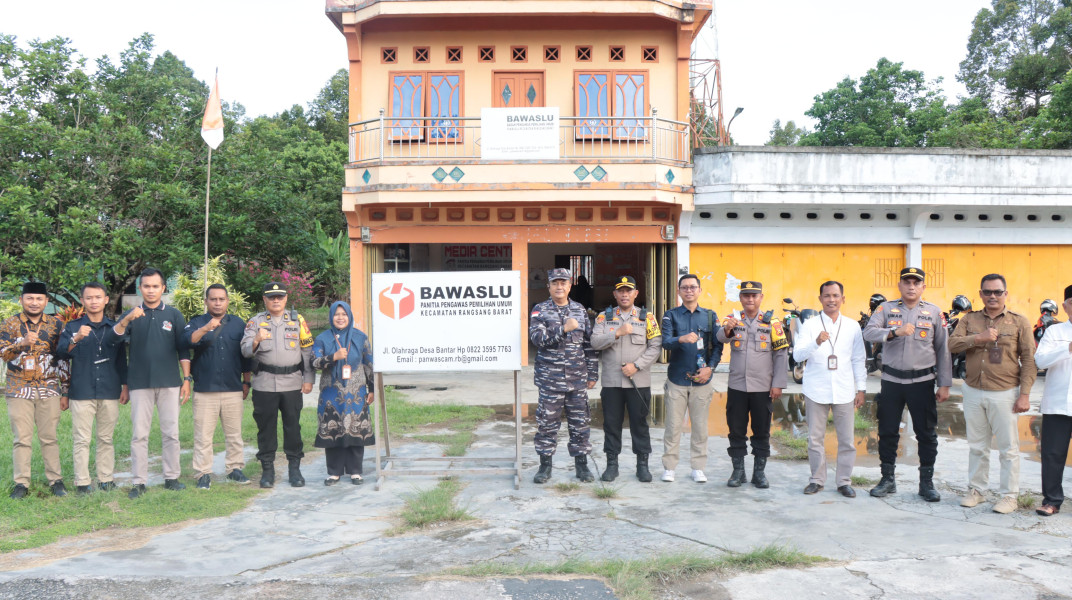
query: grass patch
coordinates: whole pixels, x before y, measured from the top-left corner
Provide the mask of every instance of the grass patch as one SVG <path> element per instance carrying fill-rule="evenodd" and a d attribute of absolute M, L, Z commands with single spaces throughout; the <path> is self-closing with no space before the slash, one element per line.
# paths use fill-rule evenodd
<path fill-rule="evenodd" d="M 246 507 L 251 499 L 263 492 L 255 485 L 237 485 L 218 477 L 209 491 L 193 489 L 190 450 L 193 444 L 193 420 L 192 401 L 180 408 L 179 425 L 180 447 L 187 451 L 180 455 L 180 463 L 187 490 L 175 493 L 152 486 L 146 495 L 136 500 L 127 499 L 127 486 L 106 494 L 98 491 L 88 496 L 78 496 L 74 491 L 72 455 L 71 413 L 67 411 L 61 413 L 57 431 L 62 471 L 70 494 L 64 498 L 56 498 L 50 495 L 36 435 L 31 466 L 32 478 L 29 497 L 20 501 L 11 500 L 8 495 L 13 484 L 9 483 L 0 489 L 0 553 L 43 546 L 61 538 L 105 529 L 160 526 L 187 520 L 224 516 Z M 117 472 L 128 471 L 131 433 L 130 407 L 121 405 L 113 437 Z M 7 478 L 12 471 L 12 435 L 6 411 L 0 411 L 0 474 Z M 302 431 L 306 449 L 311 448 L 317 421 L 316 408 L 308 408 L 301 412 Z M 242 434 L 247 445 L 256 445 L 256 425 L 252 417 L 252 402 L 244 402 Z M 158 421 L 154 418 L 148 445 L 150 458 L 161 456 L 161 442 Z M 252 461 L 243 470 L 252 479 L 258 479 L 261 472 L 259 463 Z M 214 451 L 224 450 L 223 429 L 217 426 L 214 439 Z M 89 471 L 95 479 L 95 439 L 90 448 Z M 160 466 L 151 464 L 150 473 L 159 473 Z M 283 439 L 280 422 L 279 438 Z"/>
<path fill-rule="evenodd" d="M 778 430 L 771 433 L 771 437 L 777 444 L 781 451 L 771 458 L 786 460 L 808 460 L 807 439 L 797 437 L 787 430 Z"/>
<path fill-rule="evenodd" d="M 388 408 L 388 419 L 392 433 L 413 433 L 424 427 L 436 425 L 451 429 L 450 433 L 419 434 L 411 436 L 416 440 L 445 445 L 444 456 L 462 456 L 473 440 L 473 433 L 478 424 L 495 414 L 491 407 L 450 404 L 417 404 L 405 400 L 404 395 L 388 386 L 385 391 Z"/>
<path fill-rule="evenodd" d="M 812 565 L 826 561 L 821 557 L 808 555 L 784 546 L 770 545 L 745 553 L 733 553 L 717 557 L 711 557 L 695 553 L 676 554 L 637 560 L 615 560 L 590 561 L 573 558 L 551 564 L 527 563 L 518 564 L 498 563 L 482 563 L 468 567 L 449 570 L 450 574 L 482 578 L 500 576 L 566 575 L 598 576 L 607 581 L 621 600 L 651 600 L 657 597 L 660 586 L 714 572 L 725 573 L 736 571 L 759 571 L 772 568 L 788 568 Z"/>
<path fill-rule="evenodd" d="M 592 489 L 594 496 L 599 499 L 606 500 L 612 499 L 618 497 L 620 489 L 620 486 L 609 486 L 604 483 L 601 483 Z"/>
<path fill-rule="evenodd" d="M 454 478 L 444 478 L 433 488 L 410 495 L 400 513 L 403 524 L 391 530 L 389 535 L 398 535 L 414 529 L 422 529 L 439 523 L 465 521 L 475 519 L 472 515 L 465 510 L 457 506 L 455 501 L 457 494 L 462 490 L 462 484 Z"/>
<path fill-rule="evenodd" d="M 1029 510 L 1034 508 L 1038 501 L 1037 497 L 1029 493 L 1021 493 L 1017 499 L 1017 505 L 1019 509 L 1025 509 Z"/>
<path fill-rule="evenodd" d="M 579 491 L 581 486 L 578 482 L 561 482 L 553 485 L 553 489 L 558 492 L 563 493 L 573 493 Z"/>
<path fill-rule="evenodd" d="M 870 487 L 876 485 L 878 482 L 878 480 L 863 476 L 853 475 L 851 478 L 851 485 L 855 487 Z"/>

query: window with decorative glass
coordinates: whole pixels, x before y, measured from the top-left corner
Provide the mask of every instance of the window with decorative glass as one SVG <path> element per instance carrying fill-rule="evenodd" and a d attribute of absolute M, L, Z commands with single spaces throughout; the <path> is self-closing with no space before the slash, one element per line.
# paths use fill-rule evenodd
<path fill-rule="evenodd" d="M 393 72 L 389 74 L 390 82 L 388 124 L 388 140 L 395 141 L 457 142 L 462 139 L 462 131 L 458 118 L 461 114 L 462 100 L 462 71 L 452 72 Z"/>
<path fill-rule="evenodd" d="M 648 133 L 644 118 L 649 112 L 648 108 L 647 87 L 648 71 L 576 71 L 575 76 L 575 97 L 577 122 L 575 126 L 575 138 L 583 139 L 647 140 Z"/>

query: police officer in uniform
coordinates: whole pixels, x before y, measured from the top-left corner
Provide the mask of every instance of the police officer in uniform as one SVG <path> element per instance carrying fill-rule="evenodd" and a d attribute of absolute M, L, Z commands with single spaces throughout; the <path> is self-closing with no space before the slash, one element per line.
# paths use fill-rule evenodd
<path fill-rule="evenodd" d="M 613 482 L 618 475 L 618 457 L 622 448 L 622 430 L 625 413 L 628 409 L 633 453 L 637 456 L 636 473 L 640 482 L 651 482 L 652 478 L 648 465 L 651 446 L 647 420 L 651 399 L 651 377 L 650 368 L 661 352 L 661 332 L 654 314 L 634 304 L 638 293 L 633 276 L 621 276 L 616 283 L 613 294 L 618 305 L 597 315 L 591 338 L 592 349 L 601 351 L 602 375 L 601 403 L 604 420 L 604 451 L 607 457 L 607 467 L 600 479 Z"/>
<path fill-rule="evenodd" d="M 301 488 L 306 483 L 300 471 L 303 448 L 299 421 L 303 403 L 303 395 L 311 392 L 315 377 L 312 365 L 312 348 L 314 340 L 303 317 L 294 310 L 286 310 L 287 291 L 283 284 L 271 281 L 264 287 L 263 298 L 267 310 L 257 314 L 247 322 L 241 343 L 242 355 L 252 360 L 252 389 L 253 415 L 258 427 L 258 457 L 263 469 L 260 484 L 261 488 L 272 488 L 275 481 L 274 460 L 278 443 L 277 434 L 278 415 L 282 414 L 284 443 L 283 448 L 288 460 L 290 485 Z"/>
<path fill-rule="evenodd" d="M 758 488 L 768 488 L 769 484 L 765 474 L 765 465 L 770 453 L 770 430 L 772 414 L 772 401 L 778 400 L 787 384 L 788 356 L 788 342 L 780 323 L 771 323 L 770 317 L 759 312 L 763 296 L 761 282 L 745 281 L 741 283 L 740 296 L 743 313 L 727 317 L 717 333 L 718 340 L 731 348 L 726 413 L 730 443 L 728 450 L 734 468 L 726 486 L 741 487 L 746 477 L 744 462 L 747 451 L 747 428 L 751 417 L 752 436 L 751 440 L 754 463 L 751 483 Z"/>
<path fill-rule="evenodd" d="M 870 491 L 871 496 L 882 497 L 897 491 L 894 475 L 901 417 L 906 404 L 910 412 L 918 446 L 920 480 L 918 494 L 929 502 L 939 502 L 940 496 L 933 486 L 934 464 L 937 452 L 937 403 L 948 400 L 951 381 L 951 359 L 946 328 L 942 324 L 940 307 L 920 299 L 925 287 L 925 274 L 922 269 L 911 267 L 901 270 L 898 287 L 902 298 L 882 303 L 875 311 L 864 330 L 864 341 L 884 344 L 881 387 L 878 403 L 879 450 L 882 477 L 878 485 Z"/>
<path fill-rule="evenodd" d="M 535 439 L 535 449 L 540 458 L 540 466 L 533 483 L 545 483 L 551 476 L 553 455 L 557 446 L 557 435 L 560 425 L 562 412 L 565 411 L 569 433 L 568 453 L 575 458 L 575 471 L 577 478 L 584 482 L 594 481 L 594 477 L 587 465 L 587 456 L 590 451 L 588 390 L 594 387 L 598 379 L 598 358 L 590 343 L 592 328 L 583 305 L 568 298 L 572 280 L 571 272 L 563 267 L 548 271 L 549 299 L 536 305 L 530 315 L 529 338 L 537 348 L 535 367 L 535 381 L 539 394 L 536 416 L 538 429 Z"/>

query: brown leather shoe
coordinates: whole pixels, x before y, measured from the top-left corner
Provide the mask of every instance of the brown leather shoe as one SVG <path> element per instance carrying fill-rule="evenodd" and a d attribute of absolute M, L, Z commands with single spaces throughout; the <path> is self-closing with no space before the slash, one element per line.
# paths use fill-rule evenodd
<path fill-rule="evenodd" d="M 804 488 L 803 493 L 807 495 L 811 495 L 823 490 L 824 486 L 813 482 L 810 483 Z"/>
<path fill-rule="evenodd" d="M 856 494 L 853 488 L 849 485 L 842 485 L 837 488 L 837 491 L 847 498 L 855 498 Z"/>

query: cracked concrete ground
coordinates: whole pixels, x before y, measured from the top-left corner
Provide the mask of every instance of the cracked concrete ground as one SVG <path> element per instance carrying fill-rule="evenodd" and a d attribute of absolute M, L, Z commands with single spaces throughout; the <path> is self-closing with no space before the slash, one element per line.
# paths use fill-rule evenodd
<path fill-rule="evenodd" d="M 911 455 L 897 471 L 899 494 L 879 501 L 859 487 L 857 499 L 845 499 L 830 488 L 811 497 L 800 493 L 809 478 L 807 463 L 773 460 L 767 465 L 771 489 L 728 489 L 723 483 L 730 470 L 725 437 L 709 438 L 708 484 L 694 484 L 688 477 L 687 462 L 678 468 L 676 483 L 638 483 L 627 449 L 615 499 L 598 500 L 590 483 L 573 492 L 557 491 L 552 484 L 574 481 L 572 463 L 565 455 L 565 425 L 551 483 L 542 487 L 530 483 L 537 464 L 531 441 L 534 422 L 525 420 L 524 477 L 520 490 L 513 490 L 512 477 L 500 475 L 464 476 L 459 501 L 477 520 L 395 536 L 386 535 L 407 495 L 436 484 L 432 477 L 392 477 L 379 493 L 370 485 L 317 486 L 326 475 L 322 455 L 312 454 L 303 468 L 310 485 L 299 489 L 280 486 L 230 517 L 208 520 L 130 538 L 127 544 L 93 544 L 85 537 L 63 541 L 73 556 L 53 560 L 48 548 L 11 553 L 0 564 L 0 598 L 53 597 L 140 598 L 148 594 L 222 598 L 315 596 L 327 598 L 472 598 L 555 599 L 615 597 L 605 582 L 594 578 L 516 577 L 461 578 L 444 573 L 449 569 L 493 562 L 511 564 L 552 563 L 566 559 L 643 558 L 689 551 L 713 556 L 781 543 L 831 561 L 811 568 L 708 575 L 661 589 L 664 598 L 979 598 L 1072 598 L 1072 516 L 1064 513 L 1046 520 L 1025 509 L 1008 516 L 991 513 L 991 502 L 965 510 L 957 502 L 966 480 L 967 446 L 963 440 L 942 437 L 935 476 L 943 501 L 930 505 L 914 494 L 918 478 Z M 482 423 L 469 453 L 476 456 L 502 456 L 513 451 L 513 423 Z M 1021 488 L 1037 494 L 1041 485 L 1038 462 L 1022 461 Z M 438 445 L 396 441 L 399 456 L 439 456 Z M 601 432 L 593 429 L 593 463 L 600 471 L 604 463 Z M 653 429 L 653 472 L 660 474 L 661 429 Z M 858 467 L 855 474 L 878 479 L 877 467 Z M 364 470 L 370 479 L 374 470 L 370 451 Z M 509 401 L 484 393 L 487 403 L 502 404 Z M 421 467 L 448 466 L 450 458 Z M 1065 486 L 1072 486 L 1072 469 L 1067 469 Z M 991 479 L 998 475 L 995 454 Z"/>

